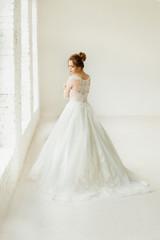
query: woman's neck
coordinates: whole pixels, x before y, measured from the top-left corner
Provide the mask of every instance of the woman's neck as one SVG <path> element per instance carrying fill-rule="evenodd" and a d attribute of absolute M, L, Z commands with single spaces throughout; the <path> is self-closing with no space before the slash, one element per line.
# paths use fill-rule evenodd
<path fill-rule="evenodd" d="M 81 72 L 74 73 L 78 76 L 81 76 L 85 74 L 82 70 Z"/>

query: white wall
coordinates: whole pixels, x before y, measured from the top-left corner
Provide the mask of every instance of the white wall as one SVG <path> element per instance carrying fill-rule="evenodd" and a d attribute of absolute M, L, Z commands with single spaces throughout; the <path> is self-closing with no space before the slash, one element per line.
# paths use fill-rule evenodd
<path fill-rule="evenodd" d="M 159 65 L 160 59 L 160 2 L 153 0 L 120 0 L 91 0 L 39 0 L 39 8 L 38 12 L 39 24 L 39 46 L 40 66 L 41 96 L 42 110 L 43 114 L 51 114 L 58 116 L 63 109 L 66 103 L 62 96 L 62 85 L 67 79 L 69 74 L 67 66 L 67 59 L 72 54 L 83 50 L 87 55 L 87 59 L 85 63 L 85 71 L 92 77 L 92 86 L 88 100 L 92 105 L 98 115 L 160 115 L 160 110 L 159 106 L 160 100 L 160 69 Z"/>

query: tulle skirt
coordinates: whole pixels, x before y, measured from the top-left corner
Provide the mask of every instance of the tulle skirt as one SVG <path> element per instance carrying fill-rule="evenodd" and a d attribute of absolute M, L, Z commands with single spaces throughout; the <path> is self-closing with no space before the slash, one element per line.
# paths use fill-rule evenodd
<path fill-rule="evenodd" d="M 42 192 L 48 194 L 54 200 L 86 200 L 96 198 L 119 198 L 131 195 L 150 191 L 148 182 L 142 179 L 124 166 L 112 142 L 107 133 L 98 119 L 91 105 L 87 102 L 69 101 L 62 112 L 48 138 L 42 148 L 38 158 L 31 169 L 28 176 L 29 180 L 37 182 Z"/>

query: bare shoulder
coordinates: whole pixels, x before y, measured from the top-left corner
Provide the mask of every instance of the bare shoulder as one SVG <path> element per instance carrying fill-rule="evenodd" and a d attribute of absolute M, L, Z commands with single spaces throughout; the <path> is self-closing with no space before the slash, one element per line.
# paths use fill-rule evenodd
<path fill-rule="evenodd" d="M 89 78 L 89 74 L 84 73 L 82 76 L 83 79 L 85 79 Z"/>
<path fill-rule="evenodd" d="M 88 79 L 90 77 L 89 74 L 86 74 L 86 78 Z"/>
<path fill-rule="evenodd" d="M 86 80 L 90 77 L 89 74 L 83 73 L 85 74 L 83 74 L 80 76 L 78 77 L 80 77 L 85 80 Z"/>

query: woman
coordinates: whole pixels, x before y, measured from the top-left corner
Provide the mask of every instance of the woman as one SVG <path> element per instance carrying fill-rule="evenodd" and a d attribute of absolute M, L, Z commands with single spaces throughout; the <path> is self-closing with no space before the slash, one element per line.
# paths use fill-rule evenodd
<path fill-rule="evenodd" d="M 148 192 L 149 190 L 149 184 L 145 181 L 141 180 L 137 175 L 133 173 L 124 166 L 118 154 L 105 130 L 99 121 L 87 99 L 91 83 L 91 77 L 83 71 L 84 65 L 84 61 L 87 59 L 85 53 L 79 52 L 81 53 L 70 56 L 68 63 L 69 69 L 71 74 L 66 84 L 64 84 L 64 99 L 69 99 L 69 100 L 45 143 L 37 160 L 30 171 L 29 178 L 38 182 L 43 191 L 50 194 L 53 200 L 84 200 L 93 198 L 114 197 L 122 197 L 134 194 Z"/>

